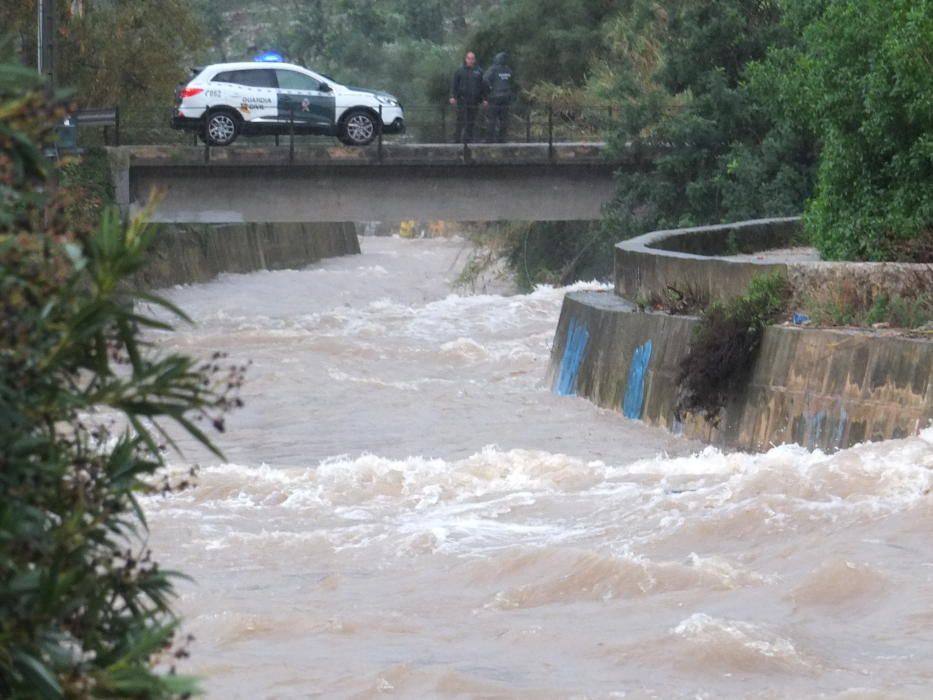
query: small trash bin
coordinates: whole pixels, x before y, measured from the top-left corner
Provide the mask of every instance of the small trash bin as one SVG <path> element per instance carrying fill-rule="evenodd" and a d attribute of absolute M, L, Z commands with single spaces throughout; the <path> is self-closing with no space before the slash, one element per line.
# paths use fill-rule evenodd
<path fill-rule="evenodd" d="M 64 150 L 75 150 L 77 146 L 77 127 L 72 118 L 68 117 L 59 125 L 55 127 L 55 133 L 56 137 L 55 142 L 56 148 L 61 151 Z"/>

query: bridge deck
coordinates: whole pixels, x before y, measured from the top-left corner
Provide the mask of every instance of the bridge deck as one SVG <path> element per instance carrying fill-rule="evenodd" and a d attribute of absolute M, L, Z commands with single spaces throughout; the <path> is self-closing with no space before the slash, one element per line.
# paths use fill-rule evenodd
<path fill-rule="evenodd" d="M 574 220 L 599 218 L 601 208 L 613 195 L 613 173 L 622 163 L 608 160 L 604 143 L 477 144 L 473 145 L 384 143 L 363 148 L 323 145 L 209 148 L 176 146 L 137 146 L 110 149 L 118 203 L 129 211 L 141 207 L 155 190 L 162 194 L 154 215 L 157 221 L 220 223 L 231 222 L 398 221 L 406 219 L 443 219 L 456 221 L 527 220 Z"/>
<path fill-rule="evenodd" d="M 606 146 L 600 142 L 490 144 L 479 143 L 466 146 L 455 144 L 412 144 L 384 143 L 381 149 L 376 143 L 366 147 L 348 147 L 337 145 L 296 145 L 292 150 L 286 140 L 281 146 L 198 147 L 194 146 L 129 146 L 110 149 L 135 166 L 168 165 L 176 166 L 213 164 L 222 165 L 320 164 L 329 166 L 404 165 L 444 166 L 474 164 L 514 165 L 569 164 L 607 165 Z"/>

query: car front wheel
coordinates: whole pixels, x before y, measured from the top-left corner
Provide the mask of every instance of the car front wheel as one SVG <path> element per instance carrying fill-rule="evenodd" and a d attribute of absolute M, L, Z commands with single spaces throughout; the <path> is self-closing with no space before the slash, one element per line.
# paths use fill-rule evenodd
<path fill-rule="evenodd" d="M 340 134 L 340 138 L 342 142 L 348 145 L 354 145 L 361 146 L 369 144 L 377 134 L 377 123 L 375 118 L 369 113 L 363 110 L 353 110 L 345 119 Z"/>
<path fill-rule="evenodd" d="M 224 146 L 231 144 L 237 137 L 239 130 L 239 123 L 237 118 L 228 112 L 222 111 L 210 114 L 205 122 L 204 133 L 205 140 L 211 145 Z"/>

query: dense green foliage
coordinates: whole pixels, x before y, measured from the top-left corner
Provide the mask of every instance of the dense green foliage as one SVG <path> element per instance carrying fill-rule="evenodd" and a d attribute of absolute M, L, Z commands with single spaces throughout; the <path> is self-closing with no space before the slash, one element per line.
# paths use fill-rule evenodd
<path fill-rule="evenodd" d="M 474 51 L 488 62 L 497 52 L 505 51 L 510 55 L 510 62 L 520 73 L 521 84 L 533 94 L 543 97 L 551 95 L 561 96 L 584 89 L 590 68 L 605 49 L 604 23 L 614 15 L 623 3 L 612 0 L 569 0 L 556 4 L 547 0 L 523 0 L 503 3 L 483 16 L 466 43 Z"/>
<path fill-rule="evenodd" d="M 816 194 L 807 206 L 805 226 L 826 258 L 875 260 L 900 259 L 933 261 L 933 3 L 929 0 L 843 0 L 817 3 L 787 2 L 789 24 L 802 39 L 797 45 L 782 51 L 776 50 L 757 78 L 780 99 L 774 101 L 791 122 L 808 125 L 819 139 L 821 148 Z"/>
<path fill-rule="evenodd" d="M 591 226 L 569 231 L 563 241 L 559 232 L 516 241 L 511 258 L 532 256 L 556 273 L 574 259 L 592 259 L 593 264 L 579 267 L 589 275 L 609 275 L 612 268 L 612 247 L 617 241 L 655 229 L 725 222 L 759 217 L 799 214 L 811 189 L 815 165 L 814 142 L 791 121 L 777 119 L 769 106 L 766 86 L 748 82 L 749 69 L 773 47 L 791 46 L 795 36 L 784 24 L 776 0 L 630 0 L 626 2 L 589 3 L 588 17 L 598 16 L 598 35 L 587 39 L 590 50 L 579 52 L 586 65 L 574 64 L 577 76 L 555 71 L 555 79 L 566 85 L 582 80 L 586 99 L 598 98 L 613 106 L 615 116 L 606 133 L 612 151 L 630 162 L 617 173 L 616 195 L 607 210 L 600 230 L 593 236 Z M 586 36 L 588 25 L 577 26 L 568 22 L 562 35 Z M 565 18 L 560 10 L 552 20 L 534 25 L 546 33 Z M 588 3 L 572 3 L 566 19 Z M 529 46 L 547 46 L 543 40 L 530 42 Z M 518 6 L 533 7 L 535 0 L 527 0 Z"/>
<path fill-rule="evenodd" d="M 141 111 L 162 107 L 163 118 L 171 106 L 172 89 L 185 74 L 185 68 L 202 49 L 204 41 L 198 18 L 185 0 L 134 0 L 130 2 L 114 2 L 110 0 L 81 0 L 77 2 L 57 1 L 56 77 L 57 85 L 73 89 L 79 106 L 94 107 L 119 105 L 130 120 Z M 17 2 L 0 4 L 0 29 L 13 34 L 21 61 L 34 66 L 36 46 L 36 0 Z"/>
<path fill-rule="evenodd" d="M 662 3 L 638 2 L 615 26 L 614 52 L 594 86 L 622 104 L 619 120 L 610 136 L 612 146 L 619 154 L 629 150 L 644 154 L 642 169 L 619 173 L 617 195 L 608 212 L 612 232 L 621 239 L 654 229 L 706 224 L 765 216 L 797 214 L 808 191 L 812 160 L 810 144 L 789 124 L 777 124 L 745 80 L 750 63 L 764 57 L 769 46 L 785 45 L 791 40 L 781 23 L 776 3 L 755 0 L 697 1 L 666 0 Z"/>
<path fill-rule="evenodd" d="M 56 187 L 53 168 L 42 159 L 38 147 L 48 143 L 63 112 L 39 88 L 37 75 L 25 68 L 0 64 L 0 446 L 0 692 L 3 698 L 178 697 L 195 689 L 191 680 L 174 674 L 174 656 L 186 654 L 184 647 L 172 649 L 176 621 L 171 609 L 173 573 L 161 569 L 148 552 L 138 494 L 184 486 L 155 480 L 164 459 L 163 442 L 174 446 L 166 420 L 210 447 L 199 420 L 222 429 L 223 415 L 234 403 L 243 370 L 174 354 L 160 354 L 143 333 L 148 329 L 169 329 L 166 323 L 137 312 L 135 301 L 161 306 L 166 315 L 182 315 L 162 299 L 130 289 L 125 282 L 142 264 L 150 236 L 138 220 L 125 227 L 113 212 L 107 212 L 94 230 L 69 218 L 68 193 Z"/>
<path fill-rule="evenodd" d="M 726 400 L 743 382 L 752 366 L 766 326 L 774 321 L 786 308 L 789 290 L 786 278 L 780 273 L 753 278 L 745 295 L 712 304 L 703 312 L 687 353 L 679 366 L 676 412 L 680 418 L 687 414 L 697 414 L 714 424 L 719 421 Z"/>
<path fill-rule="evenodd" d="M 104 210 L 115 204 L 110 165 L 105 149 L 97 147 L 84 149 L 82 153 L 68 156 L 59 161 L 60 178 L 59 183 L 63 191 L 68 193 L 68 214 L 72 226 L 89 230 L 97 225 Z"/>

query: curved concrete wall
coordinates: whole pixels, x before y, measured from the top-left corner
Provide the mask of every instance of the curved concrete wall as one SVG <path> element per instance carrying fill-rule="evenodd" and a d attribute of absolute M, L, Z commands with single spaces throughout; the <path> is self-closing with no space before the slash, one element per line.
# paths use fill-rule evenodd
<path fill-rule="evenodd" d="M 933 420 L 933 342 L 871 332 L 821 330 L 779 326 L 767 328 L 751 378 L 728 402 L 721 422 L 716 429 L 697 417 L 680 424 L 674 417 L 677 368 L 688 347 L 697 318 L 644 313 L 611 293 L 573 293 L 566 296 L 551 356 L 550 382 L 557 393 L 578 395 L 635 419 L 727 447 L 760 451 L 780 442 L 833 451 L 863 441 L 902 437 L 915 433 Z"/>
<path fill-rule="evenodd" d="M 621 242 L 615 247 L 615 292 L 621 296 L 634 300 L 663 296 L 668 285 L 712 301 L 742 294 L 753 276 L 778 270 L 786 272 L 795 299 L 799 302 L 833 288 L 855 290 L 870 301 L 882 292 L 894 296 L 917 284 L 916 276 L 933 277 L 933 266 L 924 264 L 833 262 L 804 262 L 786 263 L 729 258 L 740 253 L 749 254 L 802 243 L 801 219 L 795 218 L 757 220 L 721 225 L 657 231 Z"/>
<path fill-rule="evenodd" d="M 360 249 L 355 227 L 352 223 L 267 223 L 263 224 L 156 224 L 156 239 L 149 256 L 149 262 L 134 278 L 142 286 L 152 288 L 207 281 L 224 272 L 242 273 L 264 269 L 300 268 L 323 258 L 358 253 Z"/>
<path fill-rule="evenodd" d="M 662 295 L 669 284 L 681 290 L 689 288 L 703 297 L 715 300 L 743 294 L 752 276 L 770 271 L 786 269 L 786 265 L 762 262 L 730 260 L 722 256 L 754 252 L 791 245 L 801 234 L 800 218 L 758 220 L 725 225 L 656 231 L 621 242 L 615 247 L 615 291 L 619 295 L 632 300 Z"/>

